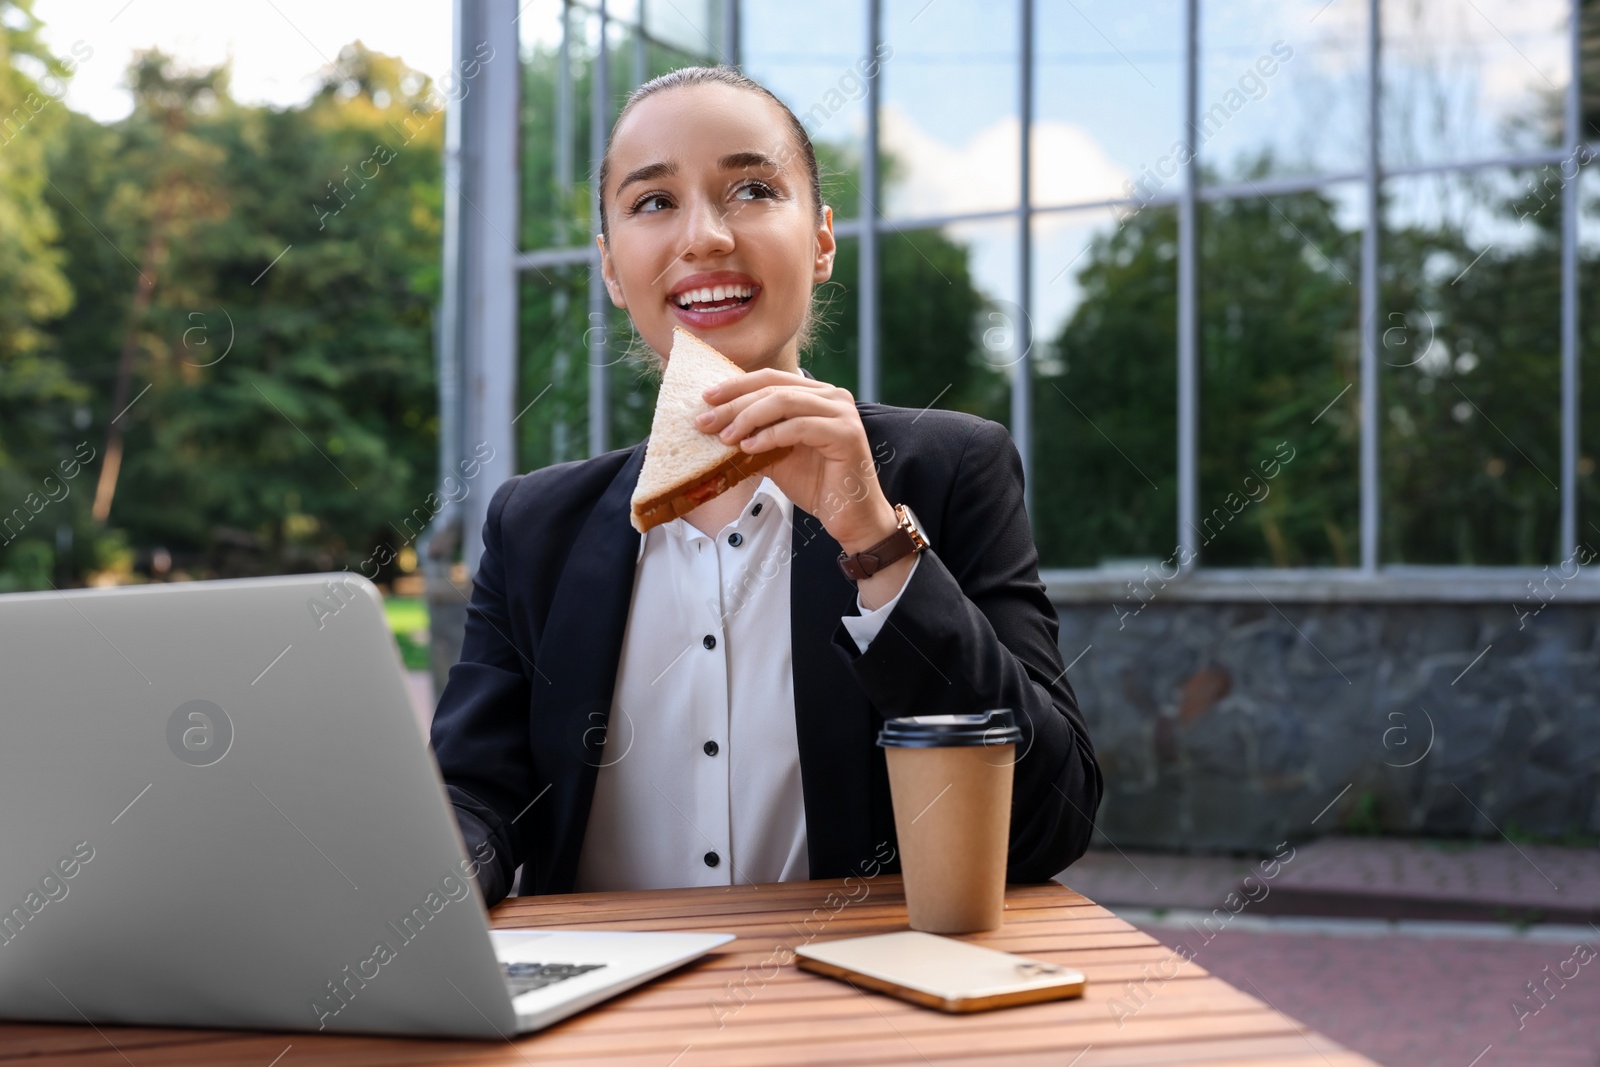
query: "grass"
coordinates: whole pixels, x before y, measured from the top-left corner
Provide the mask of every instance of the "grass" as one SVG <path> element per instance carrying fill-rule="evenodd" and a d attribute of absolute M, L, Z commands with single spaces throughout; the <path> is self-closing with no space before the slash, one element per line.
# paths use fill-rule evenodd
<path fill-rule="evenodd" d="M 1556 845 L 1572 848 L 1594 848 L 1600 845 L 1600 837 L 1574 828 L 1569 828 L 1563 832 L 1554 834 L 1534 831 L 1522 828 L 1514 821 L 1507 820 L 1504 832 L 1506 839 L 1514 843 Z"/>
<path fill-rule="evenodd" d="M 409 670 L 426 670 L 429 666 L 429 656 L 427 644 L 418 641 L 416 635 L 427 632 L 429 619 L 425 602 L 421 597 L 387 597 L 384 603 L 386 616 L 391 630 L 395 635 L 405 667 Z"/>

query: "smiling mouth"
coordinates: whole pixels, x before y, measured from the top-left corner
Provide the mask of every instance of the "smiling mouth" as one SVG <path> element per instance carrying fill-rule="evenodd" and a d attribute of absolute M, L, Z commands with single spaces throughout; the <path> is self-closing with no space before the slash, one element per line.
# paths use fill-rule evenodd
<path fill-rule="evenodd" d="M 755 294 L 755 287 L 744 285 L 704 287 L 673 295 L 669 299 L 681 309 L 702 312 L 713 312 L 729 310 L 749 302 Z"/>

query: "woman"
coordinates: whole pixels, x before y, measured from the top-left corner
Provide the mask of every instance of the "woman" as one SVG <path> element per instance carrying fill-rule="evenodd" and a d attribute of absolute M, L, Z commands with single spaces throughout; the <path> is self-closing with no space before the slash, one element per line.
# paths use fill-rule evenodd
<path fill-rule="evenodd" d="M 727 68 L 686 68 L 644 84 L 629 99 L 612 131 L 600 171 L 602 271 L 609 293 L 659 361 L 669 352 L 675 324 L 701 337 L 750 373 L 708 391 L 700 428 L 751 454 L 792 446 L 792 453 L 726 493 L 641 537 L 629 524 L 629 504 L 646 445 L 533 471 L 500 485 L 490 504 L 462 653 L 439 702 L 431 739 L 467 844 L 484 862 L 479 882 L 490 905 L 508 895 L 518 866 L 522 893 L 758 883 L 895 870 L 894 823 L 878 729 L 886 717 L 1014 707 L 1025 732 L 1016 765 L 1007 876 L 1014 881 L 1046 881 L 1085 851 L 1102 779 L 1056 645 L 1057 620 L 1037 575 L 1037 556 L 1024 510 L 1020 461 L 1003 427 L 968 415 L 865 404 L 799 370 L 815 285 L 830 278 L 836 246 L 811 143 L 792 112 L 760 85 Z"/>

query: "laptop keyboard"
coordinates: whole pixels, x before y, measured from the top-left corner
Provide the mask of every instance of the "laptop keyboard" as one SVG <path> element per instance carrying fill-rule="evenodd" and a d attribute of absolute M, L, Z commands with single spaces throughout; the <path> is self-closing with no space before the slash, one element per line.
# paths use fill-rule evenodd
<path fill-rule="evenodd" d="M 511 997 L 547 987 L 565 980 L 606 967 L 606 964 L 541 963 L 532 962 L 502 962 L 501 966 Z"/>

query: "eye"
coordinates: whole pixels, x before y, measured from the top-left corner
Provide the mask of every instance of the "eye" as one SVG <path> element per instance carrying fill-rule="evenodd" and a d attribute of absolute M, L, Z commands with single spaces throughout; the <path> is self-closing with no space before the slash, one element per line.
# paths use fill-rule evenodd
<path fill-rule="evenodd" d="M 670 198 L 665 193 L 653 192 L 644 195 L 634 202 L 628 213 L 632 215 L 642 211 L 646 213 L 654 213 L 665 208 L 672 206 Z"/>
<path fill-rule="evenodd" d="M 751 180 L 740 185 L 735 191 L 734 195 L 735 199 L 751 200 L 758 199 L 778 199 L 780 195 L 773 187 L 764 182 L 756 180 Z"/>

